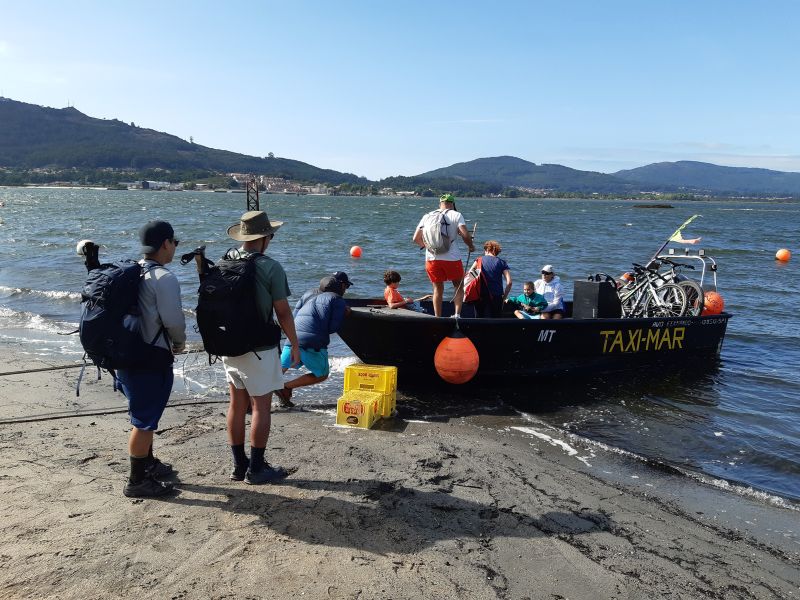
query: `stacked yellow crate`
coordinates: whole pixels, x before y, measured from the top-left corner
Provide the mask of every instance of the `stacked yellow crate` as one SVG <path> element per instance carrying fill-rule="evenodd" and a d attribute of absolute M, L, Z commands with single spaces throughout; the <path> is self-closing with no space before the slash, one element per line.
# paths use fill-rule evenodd
<path fill-rule="evenodd" d="M 382 397 L 380 393 L 363 390 L 354 390 L 352 391 L 347 391 L 338 399 L 336 424 L 354 427 L 369 428 L 380 418 L 380 408 Z"/>
<path fill-rule="evenodd" d="M 392 415 L 396 408 L 397 368 L 392 366 L 354 364 L 346 367 L 344 381 L 344 394 L 339 400 L 337 406 L 337 424 L 365 427 L 371 427 L 375 420 Z M 353 411 L 361 410 L 360 406 L 370 405 L 368 409 L 364 409 L 363 416 L 359 419 L 354 419 Z M 368 416 L 376 402 L 378 407 L 374 410 L 374 418 L 371 422 Z M 353 404 L 360 401 L 360 405 Z"/>

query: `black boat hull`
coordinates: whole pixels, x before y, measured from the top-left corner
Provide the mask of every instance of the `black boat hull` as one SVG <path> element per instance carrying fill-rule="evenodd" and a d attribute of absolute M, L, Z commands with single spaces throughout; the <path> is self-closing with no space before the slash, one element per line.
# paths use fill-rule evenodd
<path fill-rule="evenodd" d="M 519 379 L 554 377 L 623 371 L 649 364 L 679 363 L 689 368 L 712 364 L 720 353 L 730 313 L 716 315 L 677 318 L 521 320 L 512 317 L 496 319 L 461 318 L 457 324 L 460 331 L 472 341 L 479 353 L 480 363 L 475 382 L 496 384 Z M 417 314 L 403 309 L 392 310 L 380 308 L 377 300 L 347 299 L 352 310 L 338 334 L 361 361 L 370 364 L 394 365 L 398 367 L 400 387 L 411 387 L 415 384 L 439 379 L 434 366 L 434 354 L 440 342 L 455 330 L 457 320 Z"/>

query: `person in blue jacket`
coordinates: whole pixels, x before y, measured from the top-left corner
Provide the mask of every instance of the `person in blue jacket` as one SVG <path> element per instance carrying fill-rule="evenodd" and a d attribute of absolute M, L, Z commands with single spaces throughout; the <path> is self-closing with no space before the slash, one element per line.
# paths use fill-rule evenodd
<path fill-rule="evenodd" d="M 330 334 L 337 332 L 349 310 L 343 298 L 344 293 L 352 284 L 345 272 L 337 271 L 331 276 L 324 277 L 320 282 L 319 288 L 310 290 L 303 295 L 296 305 L 293 312 L 301 360 L 297 368 L 304 365 L 310 372 L 285 383 L 284 388 L 275 392 L 282 406 L 289 407 L 294 405 L 290 399 L 295 388 L 317 384 L 328 378 L 330 370 L 327 348 L 330 342 Z M 281 364 L 284 374 L 291 366 L 291 345 L 287 344 L 283 349 L 281 357 Z"/>

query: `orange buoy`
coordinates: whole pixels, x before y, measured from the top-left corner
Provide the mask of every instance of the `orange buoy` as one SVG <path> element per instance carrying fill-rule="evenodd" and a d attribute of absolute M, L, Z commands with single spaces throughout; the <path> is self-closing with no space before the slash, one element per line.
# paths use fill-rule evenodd
<path fill-rule="evenodd" d="M 360 246 L 354 245 L 356 246 L 351 247 L 350 252 L 351 257 L 357 258 L 361 257 L 362 253 L 362 250 Z"/>
<path fill-rule="evenodd" d="M 629 272 L 624 272 L 620 277 L 620 279 L 630 282 L 634 281 L 634 276 Z"/>
<path fill-rule="evenodd" d="M 775 256 L 776 260 L 783 262 L 788 262 L 791 258 L 791 252 L 787 249 L 781 249 L 777 251 Z"/>
<path fill-rule="evenodd" d="M 471 380 L 477 372 L 479 365 L 479 354 L 473 343 L 459 331 L 456 332 L 442 340 L 435 351 L 434 362 L 436 370 L 440 377 L 449 383 L 456 384 L 462 384 Z"/>
<path fill-rule="evenodd" d="M 705 292 L 704 299 L 704 308 L 701 315 L 713 315 L 720 314 L 724 309 L 724 300 L 721 295 L 713 291 Z"/>

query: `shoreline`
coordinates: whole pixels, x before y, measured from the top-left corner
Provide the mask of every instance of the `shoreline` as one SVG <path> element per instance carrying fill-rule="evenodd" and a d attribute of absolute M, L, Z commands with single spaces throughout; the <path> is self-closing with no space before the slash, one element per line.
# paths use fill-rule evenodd
<path fill-rule="evenodd" d="M 145 189 L 116 189 L 101 184 L 68 186 L 39 184 L 24 184 L 20 185 L 0 185 L 0 189 L 54 189 L 75 190 L 169 192 L 217 193 L 247 193 L 242 189 L 208 189 L 200 190 L 182 189 L 178 190 L 158 189 L 149 190 Z M 654 197 L 646 196 L 639 197 L 621 196 L 615 196 L 607 197 L 588 193 L 580 196 L 491 196 L 462 196 L 461 199 L 518 200 L 530 200 L 534 201 L 551 200 L 600 200 L 630 202 L 656 201 L 662 199 L 658 196 Z M 800 198 L 786 197 L 715 197 L 671 198 L 666 194 L 665 202 L 689 202 L 693 203 L 712 202 L 726 202 L 767 203 L 787 204 L 800 203 Z M 263 195 L 314 196 L 346 198 L 350 197 L 399 198 L 424 199 L 433 197 L 417 196 L 411 196 L 400 194 L 383 195 L 357 194 L 332 194 L 289 192 L 278 192 L 267 190 L 259 193 Z M 635 208 L 667 209 L 675 207 L 665 206 L 643 206 Z"/>
<path fill-rule="evenodd" d="M 519 426 L 508 427 L 509 415 L 481 411 L 420 421 L 395 418 L 370 431 L 336 427 L 329 403 L 304 410 L 275 410 L 267 459 L 294 471 L 282 485 L 250 486 L 228 481 L 229 458 L 225 440 L 225 398 L 207 398 L 220 403 L 183 406 L 177 394 L 166 411 L 156 438 L 155 452 L 178 469 L 180 495 L 164 500 L 129 500 L 120 494 L 128 464 L 124 445 L 129 427 L 124 413 L 0 425 L 2 502 L 0 598 L 204 597 L 461 598 L 624 598 L 689 597 L 786 598 L 797 594 L 800 586 L 800 538 L 796 513 L 652 468 L 623 455 L 595 452 L 575 439 L 565 441 L 520 415 Z M 18 414 L 74 409 L 87 404 L 121 408 L 125 399 L 113 392 L 109 376 L 97 381 L 87 371 L 78 400 L 74 393 L 75 370 L 65 370 L 0 377 L 0 420 Z M 7 371 L 41 366 L 30 358 L 0 347 Z"/>

